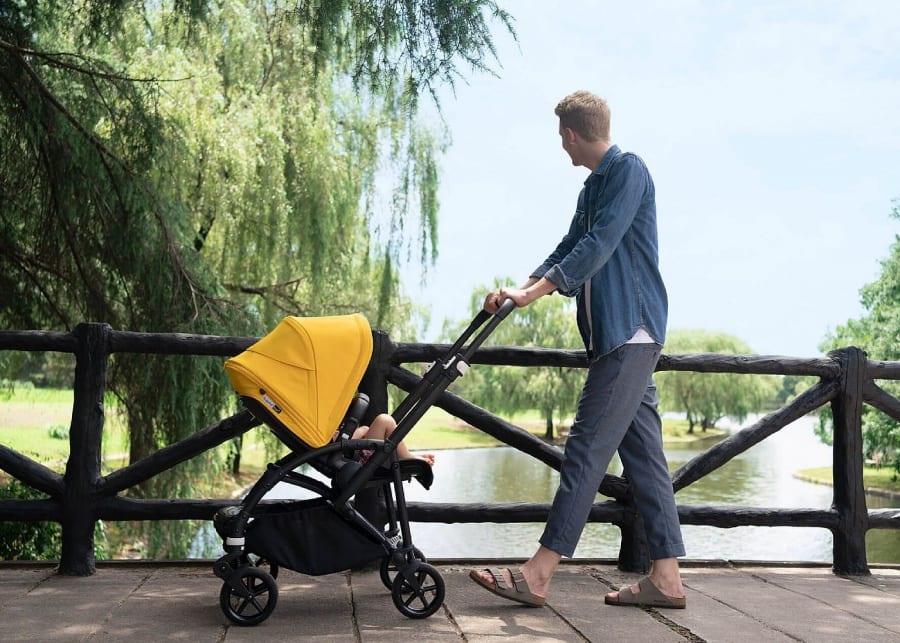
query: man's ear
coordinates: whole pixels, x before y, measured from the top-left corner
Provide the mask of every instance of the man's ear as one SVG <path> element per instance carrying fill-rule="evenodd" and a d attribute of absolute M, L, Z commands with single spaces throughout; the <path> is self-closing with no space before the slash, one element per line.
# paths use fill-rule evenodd
<path fill-rule="evenodd" d="M 579 138 L 577 133 L 573 128 L 563 127 L 563 133 L 568 144 L 575 144 Z"/>

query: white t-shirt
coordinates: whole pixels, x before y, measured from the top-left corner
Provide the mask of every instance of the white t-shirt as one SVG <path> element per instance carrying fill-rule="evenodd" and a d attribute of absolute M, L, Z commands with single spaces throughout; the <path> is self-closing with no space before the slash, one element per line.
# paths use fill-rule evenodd
<path fill-rule="evenodd" d="M 656 343 L 654 339 L 651 337 L 643 327 L 640 327 L 637 331 L 633 337 L 625 343 L 631 344 L 644 343 Z"/>

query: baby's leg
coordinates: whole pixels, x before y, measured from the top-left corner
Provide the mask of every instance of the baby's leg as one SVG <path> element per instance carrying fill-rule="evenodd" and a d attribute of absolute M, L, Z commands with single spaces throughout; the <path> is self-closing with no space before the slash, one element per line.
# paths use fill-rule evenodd
<path fill-rule="evenodd" d="M 393 417 L 388 414 L 382 413 L 377 416 L 372 422 L 365 436 L 371 439 L 385 439 L 391 435 L 396 427 L 396 422 Z"/>
<path fill-rule="evenodd" d="M 391 436 L 397 426 L 396 422 L 392 416 L 388 414 L 379 414 L 373 421 L 365 437 L 373 439 L 386 439 Z M 435 457 L 431 454 L 415 455 L 410 452 L 403 440 L 397 446 L 397 454 L 399 459 L 406 459 L 417 458 L 422 459 L 433 465 Z"/>

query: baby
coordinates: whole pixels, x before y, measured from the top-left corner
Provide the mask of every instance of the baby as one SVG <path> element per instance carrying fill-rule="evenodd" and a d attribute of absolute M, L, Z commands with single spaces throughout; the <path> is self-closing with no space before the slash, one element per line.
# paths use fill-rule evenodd
<path fill-rule="evenodd" d="M 384 413 L 377 416 L 369 426 L 360 426 L 354 432 L 352 438 L 357 439 L 365 438 L 383 440 L 387 439 L 396 429 L 397 423 L 391 415 Z M 404 442 L 400 441 L 397 447 L 397 454 L 399 459 L 421 459 L 433 467 L 435 456 L 429 453 L 418 455 L 412 454 Z M 375 451 L 369 449 L 365 449 L 360 452 L 359 462 L 364 465 Z"/>

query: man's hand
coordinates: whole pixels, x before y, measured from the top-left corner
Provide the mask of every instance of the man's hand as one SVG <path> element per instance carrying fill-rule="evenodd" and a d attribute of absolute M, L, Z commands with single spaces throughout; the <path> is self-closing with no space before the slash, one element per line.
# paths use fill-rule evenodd
<path fill-rule="evenodd" d="M 483 306 L 484 310 L 492 314 L 496 313 L 499 308 L 506 299 L 512 299 L 515 303 L 517 307 L 523 307 L 528 305 L 538 298 L 555 290 L 556 286 L 551 282 L 542 278 L 540 280 L 532 279 L 522 288 L 500 288 L 489 293 L 486 297 Z"/>
<path fill-rule="evenodd" d="M 501 294 L 503 289 L 493 291 L 489 292 L 484 301 L 483 308 L 487 313 L 493 314 L 497 312 L 505 298 Z"/>

